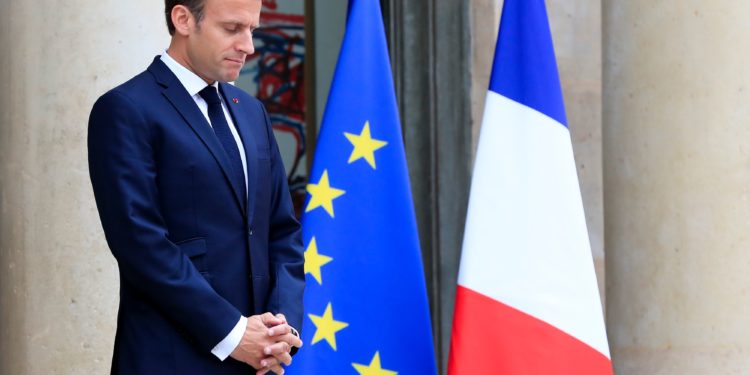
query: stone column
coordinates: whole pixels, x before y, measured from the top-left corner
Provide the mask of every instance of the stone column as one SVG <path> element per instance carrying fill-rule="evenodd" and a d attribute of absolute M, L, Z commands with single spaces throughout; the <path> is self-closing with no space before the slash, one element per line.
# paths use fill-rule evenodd
<path fill-rule="evenodd" d="M 87 120 L 92 104 L 99 95 L 142 70 L 168 45 L 168 35 L 164 23 L 163 2 L 146 0 L 118 1 L 41 1 L 0 1 L 0 158 L 0 302 L 0 374 L 108 374 L 113 343 L 118 295 L 117 267 L 106 246 L 97 214 L 88 175 L 86 146 Z"/>
<path fill-rule="evenodd" d="M 604 5 L 604 106 L 603 121 L 605 232 L 607 279 L 607 316 L 610 343 L 617 374 L 746 374 L 750 366 L 750 194 L 750 43 L 749 2 L 727 0 L 701 1 L 605 0 Z"/>

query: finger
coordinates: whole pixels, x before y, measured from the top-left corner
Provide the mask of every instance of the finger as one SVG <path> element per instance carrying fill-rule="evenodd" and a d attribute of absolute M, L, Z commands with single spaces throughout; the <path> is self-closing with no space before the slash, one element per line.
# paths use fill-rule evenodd
<path fill-rule="evenodd" d="M 293 328 L 286 324 L 285 324 L 269 328 L 268 335 L 271 337 L 277 336 L 277 341 L 284 341 L 295 347 L 299 348 L 302 346 L 302 342 L 299 336 L 293 334 Z"/>
<path fill-rule="evenodd" d="M 287 333 L 289 334 L 281 335 L 277 335 L 276 337 L 276 341 L 279 342 L 285 342 L 291 346 L 298 347 L 296 348 L 300 348 L 303 344 L 302 340 L 297 336 L 296 336 L 291 333 Z"/>
<path fill-rule="evenodd" d="M 268 373 L 266 372 L 272 371 L 276 374 L 278 375 L 282 375 L 284 373 L 284 369 L 281 365 L 275 358 L 271 357 L 272 358 L 267 358 L 263 360 L 266 361 L 273 362 L 274 364 L 267 367 L 262 368 L 261 371 L 266 371 L 262 374 Z"/>
<path fill-rule="evenodd" d="M 286 352 L 283 353 L 275 355 L 275 357 L 280 363 L 281 364 L 282 363 L 287 366 L 291 365 L 292 359 L 290 353 Z"/>
<path fill-rule="evenodd" d="M 269 372 L 269 371 L 273 371 L 276 375 L 280 375 L 284 373 L 284 369 L 278 359 L 274 357 L 265 357 L 260 362 L 261 369 L 256 373 L 261 374 L 265 374 Z M 291 356 L 287 364 L 292 363 Z M 262 373 L 259 371 L 264 371 Z"/>
<path fill-rule="evenodd" d="M 283 321 L 283 324 L 287 324 L 288 323 L 284 314 L 280 313 L 275 315 L 277 316 L 276 317 L 282 321 Z"/>
<path fill-rule="evenodd" d="M 289 340 L 286 342 L 293 346 L 299 348 L 301 348 L 303 344 L 303 343 L 300 337 L 292 334 L 289 334 Z"/>
<path fill-rule="evenodd" d="M 277 334 L 274 332 L 268 334 L 271 336 L 274 343 L 279 343 L 283 342 L 288 344 L 290 346 L 295 346 L 293 347 L 301 348 L 303 344 L 302 340 L 297 336 L 296 336 L 291 333 L 281 334 Z M 272 336 L 273 333 L 276 336 Z M 275 329 L 279 327 L 274 327 Z"/>
<path fill-rule="evenodd" d="M 260 365 L 261 369 L 265 369 L 267 370 L 272 368 L 272 367 L 280 365 L 280 361 L 275 357 L 273 356 L 269 356 L 264 358 L 260 361 Z"/>
<path fill-rule="evenodd" d="M 274 372 L 277 375 L 282 375 L 286 372 L 285 371 L 281 365 L 277 365 L 270 368 L 270 370 Z"/>
<path fill-rule="evenodd" d="M 268 335 L 271 336 L 278 336 L 282 335 L 291 334 L 291 328 L 289 325 L 285 324 L 281 324 L 268 329 Z"/>
<path fill-rule="evenodd" d="M 278 362 L 287 365 L 287 366 L 291 364 L 291 356 L 289 352 L 291 348 L 286 342 L 280 342 L 265 348 L 264 353 L 268 355 L 272 355 Z"/>
<path fill-rule="evenodd" d="M 272 355 L 278 357 L 279 354 L 288 353 L 291 349 L 291 345 L 284 341 L 281 341 L 265 347 L 264 350 L 264 354 L 268 355 Z"/>
<path fill-rule="evenodd" d="M 261 315 L 260 316 L 262 322 L 268 327 L 276 326 L 284 323 L 279 319 L 275 316 L 269 312 L 268 312 Z"/>
<path fill-rule="evenodd" d="M 272 370 L 275 374 L 280 375 L 284 373 L 284 370 L 282 366 L 278 364 L 271 367 L 259 369 L 256 373 L 256 375 L 264 375 L 270 372 Z"/>

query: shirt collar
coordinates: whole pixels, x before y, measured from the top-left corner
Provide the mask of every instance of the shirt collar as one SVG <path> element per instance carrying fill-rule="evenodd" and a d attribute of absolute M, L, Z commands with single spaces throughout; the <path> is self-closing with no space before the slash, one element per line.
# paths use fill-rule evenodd
<path fill-rule="evenodd" d="M 197 95 L 201 90 L 207 86 L 206 82 L 196 74 L 179 63 L 166 52 L 159 57 L 175 75 L 191 97 Z M 216 81 L 210 85 L 218 88 L 218 82 Z"/>

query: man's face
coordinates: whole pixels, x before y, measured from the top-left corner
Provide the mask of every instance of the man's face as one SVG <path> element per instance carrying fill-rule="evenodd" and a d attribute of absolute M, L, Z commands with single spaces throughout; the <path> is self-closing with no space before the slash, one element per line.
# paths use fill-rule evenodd
<path fill-rule="evenodd" d="M 224 82 L 236 80 L 248 56 L 254 52 L 252 33 L 259 23 L 262 0 L 205 0 L 204 7 L 204 17 L 196 26 L 192 27 L 187 39 L 187 57 L 193 71 L 207 82 L 220 81 Z"/>

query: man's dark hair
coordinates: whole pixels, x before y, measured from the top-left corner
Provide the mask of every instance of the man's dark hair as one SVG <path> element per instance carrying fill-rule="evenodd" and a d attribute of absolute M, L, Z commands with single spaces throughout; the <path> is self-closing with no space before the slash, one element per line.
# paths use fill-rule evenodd
<path fill-rule="evenodd" d="M 182 5 L 188 8 L 192 14 L 196 18 L 196 22 L 199 23 L 203 19 L 204 13 L 203 14 L 204 2 L 206 0 L 165 0 L 165 12 L 167 25 L 170 35 L 174 35 L 175 31 L 175 27 L 172 21 L 171 16 L 172 9 L 177 5 Z"/>

